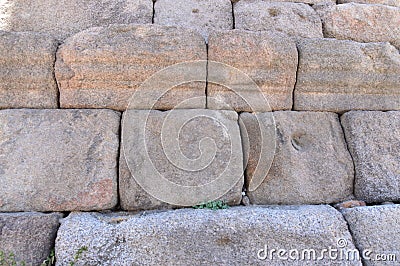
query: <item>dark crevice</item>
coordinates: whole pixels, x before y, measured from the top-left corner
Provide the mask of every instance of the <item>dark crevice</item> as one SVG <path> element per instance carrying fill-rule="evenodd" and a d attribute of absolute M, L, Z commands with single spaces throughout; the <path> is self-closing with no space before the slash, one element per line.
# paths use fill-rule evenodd
<path fill-rule="evenodd" d="M 209 68 L 208 70 L 209 64 L 208 65 L 209 61 L 209 54 L 208 49 L 209 51 L 208 44 L 207 42 L 206 45 L 206 54 L 207 58 L 206 65 L 206 76 L 205 93 L 205 108 L 208 109 L 208 72 Z"/>
<path fill-rule="evenodd" d="M 119 144 L 117 152 L 116 164 L 117 176 L 116 174 L 117 188 L 117 202 L 115 207 L 111 209 L 114 211 L 119 210 L 121 210 L 121 206 L 120 187 L 120 175 L 119 177 L 120 170 L 119 172 L 120 166 L 120 159 L 122 147 L 122 117 L 123 113 L 121 113 L 119 128 L 118 130 L 119 134 Z"/>
<path fill-rule="evenodd" d="M 155 6 L 156 0 L 153 0 L 153 5 L 152 20 L 152 24 L 154 24 L 155 10 Z"/>
<path fill-rule="evenodd" d="M 339 211 L 338 211 L 342 216 L 344 221 L 345 221 L 347 228 L 348 231 L 351 237 L 351 239 L 355 247 L 358 251 L 359 255 L 361 259 L 360 261 L 362 265 L 366 265 L 365 264 L 361 257 L 362 255 L 362 253 L 363 249 L 359 247 L 356 241 L 355 242 L 355 238 L 350 226 L 344 215 Z"/>
<path fill-rule="evenodd" d="M 342 121 L 342 115 L 339 115 L 338 117 L 340 126 L 341 126 L 342 131 L 343 135 L 344 141 L 346 145 L 347 150 L 350 155 L 352 161 L 353 169 L 353 194 L 355 198 L 355 189 L 356 171 L 355 162 L 352 154 L 350 150 L 348 140 L 347 142 L 346 134 Z"/>
<path fill-rule="evenodd" d="M 57 106 L 58 109 L 61 108 L 60 99 L 60 87 L 59 87 L 55 73 L 56 72 L 55 67 L 57 59 L 57 54 L 60 47 L 62 43 L 58 41 L 55 51 L 54 59 L 52 67 L 52 71 L 53 79 L 55 83 L 56 88 Z"/>
<path fill-rule="evenodd" d="M 297 85 L 298 81 L 298 77 L 300 61 L 300 51 L 297 44 L 296 43 L 297 55 L 297 60 L 296 77 L 294 87 L 292 91 L 292 105 L 291 110 L 294 111 L 295 99 L 295 92 Z"/>
<path fill-rule="evenodd" d="M 236 25 L 235 24 L 235 20 L 234 7 L 234 3 L 235 2 L 231 1 L 232 11 L 231 9 L 232 15 L 232 29 L 235 29 Z"/>

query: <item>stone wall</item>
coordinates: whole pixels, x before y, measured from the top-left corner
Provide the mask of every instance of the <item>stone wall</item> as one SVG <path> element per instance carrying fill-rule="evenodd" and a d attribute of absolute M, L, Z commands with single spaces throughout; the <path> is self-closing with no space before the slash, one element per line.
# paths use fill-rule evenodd
<path fill-rule="evenodd" d="M 156 0 L 46 1 L 0 0 L 0 265 L 23 265 L 41 265 L 55 247 L 56 265 L 248 265 L 397 265 L 400 261 L 400 4 L 397 0 L 278 0 Z M 328 247 L 347 254 L 371 252 L 361 259 L 323 256 L 320 260 L 270 254 L 271 249 L 294 250 L 316 250 L 317 256 Z M 231 208 L 220 210 L 198 210 L 190 206 L 210 201 L 227 203 Z"/>

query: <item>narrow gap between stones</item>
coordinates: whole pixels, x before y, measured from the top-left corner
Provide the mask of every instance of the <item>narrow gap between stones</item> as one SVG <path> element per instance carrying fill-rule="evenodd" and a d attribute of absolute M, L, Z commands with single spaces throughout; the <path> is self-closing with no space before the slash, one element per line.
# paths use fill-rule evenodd
<path fill-rule="evenodd" d="M 232 11 L 231 9 L 232 15 L 232 29 L 235 29 L 235 21 L 234 6 L 234 1 L 231 1 Z"/>
<path fill-rule="evenodd" d="M 294 87 L 292 91 L 292 104 L 291 111 L 294 111 L 295 97 L 295 92 L 298 80 L 299 67 L 300 63 L 300 51 L 297 45 L 297 43 L 296 42 L 297 56 L 297 60 L 296 77 Z"/>
<path fill-rule="evenodd" d="M 206 44 L 206 54 L 207 58 L 206 65 L 206 76 L 205 93 L 205 108 L 208 109 L 208 76 L 209 56 L 208 50 L 209 48 L 207 41 L 205 44 Z"/>
<path fill-rule="evenodd" d="M 55 67 L 55 66 L 57 59 L 57 54 L 59 49 L 61 45 L 61 42 L 58 41 L 57 46 L 55 52 L 54 59 L 52 67 L 52 71 L 53 79 L 55 83 L 56 89 L 57 104 L 57 108 L 59 109 L 61 108 L 60 97 L 60 88 L 59 88 L 55 73 L 56 72 Z"/>
<path fill-rule="evenodd" d="M 120 175 L 119 177 L 120 170 L 119 172 L 120 166 L 120 160 L 122 145 L 122 118 L 123 112 L 121 112 L 121 114 L 119 126 L 119 131 L 118 129 L 119 135 L 119 146 L 117 152 L 116 165 L 117 173 L 116 177 L 117 185 L 117 203 L 113 210 L 120 210 L 121 208 L 121 203 L 120 205 L 121 200 L 120 193 Z M 126 159 L 124 158 L 123 158 L 124 160 Z"/>
<path fill-rule="evenodd" d="M 358 246 L 353 235 L 353 233 L 350 227 L 348 222 L 343 214 L 339 211 L 338 211 L 342 216 L 344 221 L 345 221 L 347 228 L 348 231 L 351 237 L 352 241 L 353 242 L 355 247 L 358 251 L 360 255 L 360 261 L 363 266 L 365 265 L 365 264 L 361 257 L 362 253 L 362 249 Z"/>
<path fill-rule="evenodd" d="M 240 125 L 240 115 L 244 112 L 237 111 L 238 117 L 237 123 L 239 127 L 239 131 L 241 142 L 242 149 L 243 163 L 243 181 L 244 181 L 241 192 L 242 193 L 241 198 L 241 203 L 240 201 L 239 205 L 246 205 L 243 203 L 243 199 L 246 195 L 247 196 L 246 178 L 246 174 L 247 162 L 245 162 L 245 153 L 243 141 L 244 137 L 243 136 L 243 130 L 241 126 Z M 250 203 L 251 205 L 251 202 Z"/>
<path fill-rule="evenodd" d="M 153 5 L 152 20 L 152 24 L 154 24 L 155 10 L 155 6 L 156 0 L 153 0 Z"/>
<path fill-rule="evenodd" d="M 352 161 L 353 169 L 353 196 L 355 196 L 355 181 L 356 175 L 355 162 L 352 154 L 349 148 L 349 144 L 347 140 L 346 135 L 342 122 L 342 115 L 339 114 L 338 116 L 339 120 L 339 123 L 341 127 L 343 133 L 344 139 L 346 146 L 347 150 L 349 153 Z"/>

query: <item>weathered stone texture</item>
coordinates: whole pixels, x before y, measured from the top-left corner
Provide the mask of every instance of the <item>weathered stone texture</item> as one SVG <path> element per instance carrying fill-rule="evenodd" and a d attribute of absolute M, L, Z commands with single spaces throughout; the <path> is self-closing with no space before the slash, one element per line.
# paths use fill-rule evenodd
<path fill-rule="evenodd" d="M 117 203 L 117 158 L 119 143 L 118 135 L 120 119 L 119 113 L 109 110 L 27 110 L 0 110 L 0 179 L 2 184 L 0 188 L 0 211 L 59 211 L 82 210 L 99 210 L 112 208 Z"/>
<path fill-rule="evenodd" d="M 400 7 L 400 1 L 398 0 L 338 0 L 338 4 L 351 3 L 369 4 L 377 4 L 388 5 L 393 6 Z"/>
<path fill-rule="evenodd" d="M 202 34 L 206 38 L 211 30 L 225 30 L 232 29 L 233 27 L 232 5 L 230 0 L 157 0 L 155 3 L 154 23 L 158 24 L 174 26 L 178 26 L 195 29 Z"/>
<path fill-rule="evenodd" d="M 396 48 L 387 43 L 359 43 L 351 41 L 328 39 L 311 39 L 298 42 L 299 58 L 299 65 L 294 97 L 294 110 L 301 110 L 326 111 L 341 112 L 352 110 L 400 110 L 400 55 Z"/>
<path fill-rule="evenodd" d="M 324 36 L 339 39 L 348 39 L 360 42 L 389 42 L 398 48 L 400 48 L 400 24 L 400 8 L 391 6 L 348 3 L 349 4 L 331 5 L 323 5 L 315 7 L 323 22 Z"/>
<path fill-rule="evenodd" d="M 59 214 L 45 214 L 29 212 L 27 213 L 0 213 L 0 251 L 4 252 L 6 258 L 11 254 L 14 254 L 16 262 L 20 265 L 40 265 L 49 256 L 50 252 L 53 247 L 59 225 L 59 219 L 63 216 Z M 0 260 L 0 264 L 5 266 L 9 265 L 13 265 L 11 259 L 10 264 L 2 264 L 3 261 Z"/>
<path fill-rule="evenodd" d="M 344 114 L 341 119 L 345 132 L 346 139 L 355 164 L 355 196 L 359 199 L 369 202 L 400 201 L 400 112 L 381 112 L 353 111 Z"/>
<path fill-rule="evenodd" d="M 45 34 L 31 33 L 11 33 L 0 31 L 0 108 L 57 108 L 57 88 L 54 76 L 53 69 L 57 44 L 56 40 Z"/>
<path fill-rule="evenodd" d="M 85 29 L 96 26 L 105 26 L 111 24 L 148 23 L 152 22 L 153 5 L 152 0 L 109 0 L 91 1 L 69 0 L 40 0 L 33 3 L 29 0 L 4 0 L 0 5 L 0 12 L 2 15 L 0 18 L 0 29 L 8 31 L 27 31 L 44 32 L 50 34 L 60 40 L 65 38 Z"/>
<path fill-rule="evenodd" d="M 60 91 L 60 103 L 62 108 L 109 108 L 119 110 L 125 110 L 131 97 L 144 81 L 157 72 L 174 64 L 196 60 L 207 60 L 206 46 L 203 38 L 193 30 L 155 25 L 110 25 L 112 26 L 94 28 L 81 32 L 66 40 L 57 53 L 56 70 L 56 76 Z M 189 106 L 192 108 L 205 108 L 205 83 L 196 82 L 176 87 L 159 99 L 155 109 L 170 109 L 182 101 L 194 97 L 204 97 Z M 200 76 L 206 77 L 206 63 L 200 71 Z M 154 86 L 153 91 L 161 90 L 163 82 Z M 146 92 L 136 97 L 147 98 Z M 186 73 L 176 73 L 176 75 L 183 75 Z M 150 105 L 145 109 L 151 109 Z"/>
<path fill-rule="evenodd" d="M 252 203 L 257 204 L 315 204 L 339 202 L 352 197 L 354 173 L 351 158 L 346 146 L 339 120 L 336 114 L 317 112 L 273 112 L 276 126 L 276 153 L 271 168 L 268 173 L 264 173 L 265 179 L 255 191 L 248 191 L 247 193 Z M 249 162 L 253 165 L 254 156 L 260 140 L 256 132 L 248 131 L 250 145 Z M 248 113 L 243 113 L 240 117 L 244 125 L 250 124 L 257 117 Z M 261 178 L 253 175 L 253 168 L 247 168 L 246 173 L 247 183 L 253 178 Z M 263 124 L 271 120 L 262 118 L 268 113 L 261 113 L 257 115 Z M 246 129 L 242 126 L 241 131 Z M 249 149 L 244 151 L 248 153 Z"/>
<path fill-rule="evenodd" d="M 275 248 L 294 249 L 315 249 L 319 254 L 323 248 L 336 247 L 337 238 L 341 238 L 349 243 L 345 250 L 355 248 L 353 244 L 345 222 L 340 213 L 328 206 L 303 206 L 301 207 L 235 207 L 225 210 L 218 211 L 185 209 L 172 211 L 144 213 L 135 215 L 118 214 L 112 215 L 104 215 L 92 213 L 74 213 L 62 221 L 56 242 L 56 253 L 58 265 L 68 265 L 76 250 L 83 246 L 88 246 L 88 251 L 83 253 L 77 265 L 130 265 L 134 264 L 147 265 L 240 265 L 294 265 L 292 260 L 279 260 L 275 252 L 272 259 L 260 260 L 256 254 L 267 245 L 269 249 Z M 330 260 L 327 255 L 323 260 L 316 260 L 296 261 L 303 265 L 343 265 L 343 261 L 337 260 Z M 362 265 L 357 261 L 346 261 L 346 265 Z M 261 256 L 265 255 L 260 251 Z"/>
<path fill-rule="evenodd" d="M 278 33 L 256 32 L 251 32 L 240 30 L 232 30 L 234 31 L 214 32 L 210 35 L 208 47 L 209 60 L 220 62 L 236 68 L 249 76 L 257 85 L 261 89 L 253 96 L 258 98 L 264 96 L 268 101 L 270 106 L 266 106 L 263 111 L 292 109 L 292 94 L 296 79 L 296 74 L 298 57 L 295 43 L 283 35 Z M 215 109 L 224 109 L 226 105 L 238 111 L 253 111 L 251 105 L 242 98 L 227 88 L 213 83 L 208 84 L 207 97 L 216 99 L 216 101 L 208 100 L 208 108 Z M 209 80 L 213 80 L 213 76 L 219 76 L 215 79 L 220 79 L 225 74 L 217 69 L 213 68 L 209 65 Z M 250 84 L 243 84 L 244 80 L 237 80 L 238 85 L 243 85 L 243 91 Z M 227 75 L 225 78 L 228 84 L 232 84 L 234 79 Z"/>
<path fill-rule="evenodd" d="M 202 110 L 200 114 L 198 110 L 175 110 L 167 112 L 151 111 L 147 118 L 147 111 L 136 110 L 129 114 L 129 118 L 124 114 L 123 132 L 130 135 L 122 138 L 123 143 L 120 161 L 119 187 L 122 209 L 127 210 L 170 208 L 174 207 L 152 196 L 138 184 L 136 177 L 154 178 L 159 174 L 179 186 L 202 186 L 217 179 L 221 175 L 230 175 L 232 182 L 229 191 L 219 191 L 225 194 L 219 198 L 231 205 L 240 205 L 243 182 L 243 158 L 239 128 L 237 122 L 238 118 L 236 113 L 231 111 L 224 111 Z M 205 138 L 210 138 L 215 141 L 216 149 L 215 156 L 206 161 L 205 167 L 200 167 L 202 161 L 185 167 L 181 167 L 188 161 L 206 157 L 212 153 L 211 149 L 207 149 L 207 142 L 203 142 Z M 173 123 L 179 126 L 180 130 L 177 139 L 173 131 L 162 127 L 164 122 L 169 126 Z M 212 199 L 202 198 L 199 193 L 197 202 L 192 202 L 191 206 Z M 181 151 L 184 158 L 172 153 L 171 145 Z M 151 159 L 151 165 L 157 173 L 153 173 L 151 169 L 144 162 Z M 185 196 L 174 189 L 176 199 Z M 211 189 L 218 190 L 221 184 L 215 183 Z M 166 142 L 162 142 L 161 135 L 166 136 Z M 144 137 L 139 133 L 146 128 Z M 180 124 L 181 118 L 188 123 Z M 161 186 L 160 182 L 154 185 Z M 186 119 L 187 114 L 191 119 Z M 207 194 L 211 194 L 210 190 Z"/>
<path fill-rule="evenodd" d="M 357 207 L 343 210 L 342 212 L 349 225 L 355 244 L 360 251 L 367 251 L 366 255 L 371 259 L 367 258 L 363 260 L 363 265 L 369 266 L 390 265 L 398 265 L 400 256 L 400 222 L 400 205 L 386 205 L 382 206 Z M 379 259 L 388 258 L 389 253 L 395 255 L 395 261 L 376 261 Z"/>
<path fill-rule="evenodd" d="M 234 4 L 235 28 L 254 31 L 279 31 L 293 37 L 299 37 L 314 38 L 323 37 L 321 20 L 317 13 L 308 5 L 301 3 L 279 2 L 271 2 L 259 0 L 242 0 Z"/>

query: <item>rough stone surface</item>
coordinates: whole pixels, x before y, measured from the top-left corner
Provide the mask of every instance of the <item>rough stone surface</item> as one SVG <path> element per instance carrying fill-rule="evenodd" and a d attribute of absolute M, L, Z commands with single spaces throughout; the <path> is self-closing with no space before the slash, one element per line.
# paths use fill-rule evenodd
<path fill-rule="evenodd" d="M 61 40 L 78 32 L 91 27 L 98 26 L 103 26 L 111 24 L 150 23 L 152 22 L 153 5 L 152 0 L 109 0 L 91 1 L 69 0 L 45 0 L 35 1 L 34 6 L 30 0 L 5 0 L 0 3 L 0 29 L 8 31 L 25 31 L 46 32 Z"/>
<path fill-rule="evenodd" d="M 237 114 L 231 111 L 224 111 L 202 110 L 201 116 L 197 116 L 199 110 L 177 110 L 166 112 L 152 111 L 147 119 L 146 111 L 137 110 L 132 116 L 135 121 L 128 120 L 124 113 L 124 132 L 132 132 L 129 137 L 123 137 L 124 145 L 121 150 L 119 184 L 121 207 L 125 210 L 155 209 L 177 207 L 159 200 L 145 191 L 131 174 L 130 169 L 134 171 L 133 175 L 156 177 L 156 173 L 151 173 L 143 162 L 148 155 L 157 173 L 176 184 L 186 186 L 197 186 L 204 185 L 214 180 L 223 174 L 230 173 L 233 178 L 230 190 L 220 198 L 231 205 L 240 205 L 243 182 L 243 158 L 239 128 L 237 122 Z M 194 171 L 200 164 L 185 168 L 180 167 L 180 157 L 169 155 L 171 151 L 169 144 L 180 148 L 186 159 L 191 160 L 206 156 L 201 153 L 207 153 L 206 144 L 202 142 L 204 138 L 211 138 L 217 146 L 215 156 L 208 161 L 206 167 Z M 173 132 L 163 127 L 163 123 L 175 123 L 180 126 L 179 122 L 187 113 L 191 117 L 181 129 L 179 138 L 175 139 Z M 145 121 L 147 121 L 145 140 L 139 137 L 139 131 L 143 130 Z M 168 133 L 167 144 L 160 138 Z M 189 206 L 206 201 L 208 199 L 200 199 Z M 146 147 L 141 146 L 141 141 L 146 141 Z M 175 191 L 177 197 L 185 196 Z M 213 189 L 218 189 L 219 185 L 215 184 Z M 131 168 L 128 168 L 127 159 Z M 155 186 L 161 186 L 158 182 Z"/>
<path fill-rule="evenodd" d="M 398 0 L 338 0 L 338 4 L 351 3 L 369 4 L 377 4 L 388 5 L 393 6 L 400 7 L 400 1 Z"/>
<path fill-rule="evenodd" d="M 155 3 L 154 23 L 165 25 L 178 26 L 195 29 L 202 34 L 206 38 L 211 30 L 228 30 L 233 28 L 232 4 L 231 4 L 230 0 L 157 0 Z"/>
<path fill-rule="evenodd" d="M 349 225 L 355 244 L 360 251 L 370 251 L 366 253 L 370 259 L 364 259 L 362 264 L 367 266 L 392 265 L 398 265 L 400 258 L 400 205 L 386 205 L 384 206 L 379 206 L 359 207 L 343 210 L 342 212 Z M 385 257 L 381 256 L 383 255 L 393 254 L 396 256 L 394 261 L 376 261 Z"/>
<path fill-rule="evenodd" d="M 58 211 L 81 210 L 99 210 L 111 208 L 117 203 L 117 158 L 119 143 L 118 135 L 120 118 L 119 113 L 109 110 L 37 110 L 28 109 L 24 110 L 0 110 L 0 179 L 2 184 L 0 188 L 0 211 Z"/>
<path fill-rule="evenodd" d="M 389 42 L 398 48 L 400 48 L 400 27 L 396 26 L 400 24 L 400 8 L 382 5 L 371 5 L 365 4 L 347 3 L 349 4 L 333 5 L 323 5 L 315 7 L 323 22 L 324 36 L 339 39 L 348 39 L 361 42 Z"/>
<path fill-rule="evenodd" d="M 254 97 L 259 97 L 263 95 L 269 101 L 270 109 L 267 105 L 263 111 L 292 109 L 292 94 L 296 79 L 297 62 L 298 58 L 295 43 L 288 38 L 279 33 L 255 32 L 251 32 L 240 30 L 224 31 L 210 33 L 208 48 L 209 60 L 221 62 L 242 71 L 250 77 L 260 88 L 260 92 Z M 208 100 L 208 108 L 215 109 L 224 109 L 224 104 L 220 105 L 221 101 L 237 111 L 252 111 L 250 106 L 238 95 L 231 91 L 227 88 L 213 83 L 208 83 L 207 97 L 217 99 L 217 101 Z M 209 64 L 209 80 L 212 75 L 221 75 L 217 70 L 211 69 Z M 243 81 L 239 79 L 238 83 L 241 85 Z"/>
<path fill-rule="evenodd" d="M 293 37 L 297 37 L 314 38 L 323 37 L 321 20 L 316 12 L 308 5 L 301 3 L 279 2 L 271 2 L 259 0 L 242 0 L 234 4 L 235 28 L 256 31 L 270 31 L 272 30 L 282 32 Z"/>
<path fill-rule="evenodd" d="M 366 44 L 350 41 L 327 39 L 311 39 L 298 42 L 299 56 L 299 64 L 294 99 L 294 110 L 303 110 L 343 112 L 350 110 L 400 110 L 400 55 L 396 48 L 387 43 L 370 43 Z"/>
<path fill-rule="evenodd" d="M 267 259 L 263 260 L 258 259 L 257 253 L 267 245 L 269 249 L 315 249 L 316 254 L 320 254 L 321 250 L 328 247 L 337 248 L 337 239 L 342 238 L 349 244 L 344 251 L 356 248 L 353 244 L 345 222 L 340 213 L 328 206 L 308 206 L 292 207 L 234 207 L 229 209 L 216 211 L 187 209 L 161 212 L 144 213 L 135 215 L 117 214 L 104 215 L 92 213 L 73 213 L 67 218 L 63 220 L 56 241 L 56 256 L 58 265 L 68 265 L 76 250 L 83 246 L 88 246 L 88 251 L 83 253 L 81 258 L 76 265 L 188 265 L 294 265 L 343 265 L 343 261 L 337 260 L 330 260 L 327 255 L 323 260 L 305 260 L 301 261 L 279 260 L 275 252 L 272 260 Z M 346 265 L 362 265 L 357 261 L 346 261 Z M 260 251 L 260 256 L 265 255 Z"/>
<path fill-rule="evenodd" d="M 59 214 L 46 214 L 27 212 L 29 213 L 0 213 L 0 250 L 7 256 L 14 253 L 16 263 L 21 266 L 23 261 L 26 265 L 40 265 L 49 255 L 51 250 L 54 246 L 56 235 L 59 225 L 59 219 L 63 216 Z M 6 266 L 15 264 L 2 264 L 0 260 L 0 264 Z"/>
<path fill-rule="evenodd" d="M 330 203 L 342 201 L 352 197 L 354 173 L 351 158 L 346 146 L 339 120 L 336 114 L 317 112 L 274 112 L 276 128 L 276 151 L 273 163 L 263 182 L 256 190 L 247 192 L 252 204 L 311 204 Z M 255 152 L 260 141 L 258 134 L 249 130 L 248 134 L 250 143 L 249 164 L 254 165 Z M 248 113 L 243 113 L 240 117 L 245 126 L 257 117 Z M 246 171 L 247 182 L 253 178 L 260 178 L 252 175 L 254 170 L 251 166 Z M 271 120 L 263 119 L 266 113 L 257 114 L 262 122 Z"/>
<path fill-rule="evenodd" d="M 47 35 L 34 33 L 9 33 L 0 31 L 0 108 L 57 108 L 57 95 L 58 91 L 54 77 L 53 69 L 55 58 L 56 49 L 58 44 L 54 39 Z"/>
<path fill-rule="evenodd" d="M 174 64 L 196 60 L 207 60 L 206 46 L 203 38 L 193 30 L 155 25 L 110 25 L 112 26 L 94 28 L 81 32 L 66 40 L 57 53 L 56 70 L 56 76 L 60 91 L 60 103 L 62 108 L 109 108 L 119 110 L 125 110 L 131 97 L 144 81 L 157 72 Z M 156 105 L 155 109 L 170 109 L 182 101 L 194 97 L 204 97 L 189 106 L 193 108 L 205 108 L 205 83 L 196 82 L 176 87 L 163 96 Z M 206 63 L 200 71 L 200 75 L 206 76 Z M 143 93 L 136 96 L 145 100 L 148 95 Z M 162 90 L 154 86 L 153 91 Z M 175 73 L 180 76 L 186 73 Z M 160 87 L 164 84 L 154 84 Z M 150 105 L 145 109 L 151 109 Z"/>
<path fill-rule="evenodd" d="M 355 164 L 355 196 L 359 199 L 369 202 L 400 201 L 400 112 L 396 111 L 388 112 L 379 112 L 373 111 L 369 112 L 353 111 L 344 114 L 341 119 L 347 142 Z"/>
<path fill-rule="evenodd" d="M 313 5 L 321 3 L 332 3 L 336 4 L 336 0 L 260 0 L 263 2 L 286 2 L 303 3 Z M 232 2 L 236 3 L 237 2 L 242 1 L 240 0 L 233 0 Z M 248 2 L 251 0 L 247 0 Z"/>

